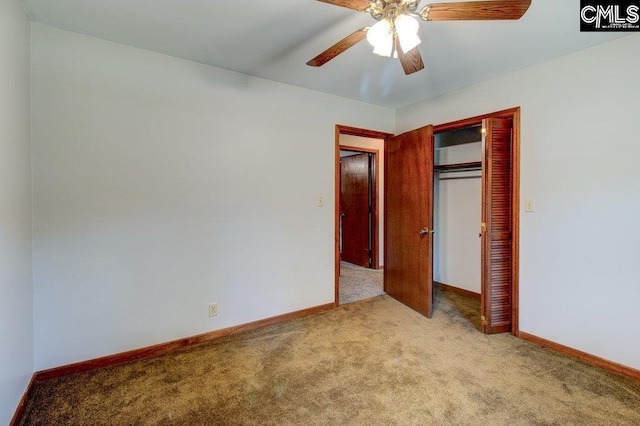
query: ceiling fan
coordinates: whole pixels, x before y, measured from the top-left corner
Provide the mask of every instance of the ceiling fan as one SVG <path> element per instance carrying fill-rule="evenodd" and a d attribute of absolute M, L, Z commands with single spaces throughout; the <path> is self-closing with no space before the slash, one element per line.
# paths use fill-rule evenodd
<path fill-rule="evenodd" d="M 373 26 L 361 28 L 354 32 L 309 61 L 307 65 L 317 67 L 321 66 L 356 44 L 366 38 L 374 48 L 374 53 L 383 56 L 399 58 L 405 74 L 409 75 L 424 68 L 421 55 L 417 47 L 421 42 L 418 36 L 419 24 L 416 17 L 426 21 L 473 20 L 516 20 L 522 17 L 531 4 L 531 0 L 512 0 L 472 1 L 428 4 L 418 11 L 419 0 L 317 0 L 322 2 L 339 6 L 370 14 L 377 22 Z"/>

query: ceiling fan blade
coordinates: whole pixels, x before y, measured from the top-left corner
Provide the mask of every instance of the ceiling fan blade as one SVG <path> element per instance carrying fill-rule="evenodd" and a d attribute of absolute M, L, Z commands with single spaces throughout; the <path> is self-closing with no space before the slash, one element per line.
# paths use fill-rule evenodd
<path fill-rule="evenodd" d="M 317 0 L 322 2 L 339 6 L 355 10 L 362 12 L 366 12 L 370 5 L 369 0 Z"/>
<path fill-rule="evenodd" d="M 310 66 L 318 67 L 323 65 L 345 51 L 364 39 L 368 31 L 368 27 L 363 27 L 343 39 L 320 54 L 306 63 Z"/>
<path fill-rule="evenodd" d="M 532 0 L 497 0 L 495 1 L 473 1 L 449 3 L 440 3 L 430 4 L 421 9 L 419 14 L 423 20 L 430 21 L 471 20 L 516 20 L 521 18 L 528 9 Z"/>
<path fill-rule="evenodd" d="M 396 37 L 395 45 L 398 57 L 402 65 L 404 71 L 407 76 L 423 69 L 424 65 L 420 52 L 417 47 L 415 47 L 407 53 L 404 53 L 397 38 Z"/>

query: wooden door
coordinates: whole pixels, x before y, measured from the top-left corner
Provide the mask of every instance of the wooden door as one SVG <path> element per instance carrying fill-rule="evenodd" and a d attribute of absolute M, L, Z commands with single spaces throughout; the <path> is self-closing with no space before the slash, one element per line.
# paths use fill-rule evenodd
<path fill-rule="evenodd" d="M 500 119 L 490 118 L 483 120 L 483 174 L 482 239 L 482 291 L 481 310 L 483 331 L 488 334 L 512 331 L 512 259 L 513 255 L 512 240 L 513 235 L 512 222 L 512 154 L 513 124 L 511 119 Z"/>
<path fill-rule="evenodd" d="M 359 154 L 341 158 L 340 206 L 342 221 L 342 249 L 341 260 L 365 267 L 371 267 L 370 226 L 371 198 L 370 190 L 371 186 L 370 171 L 370 154 Z"/>
<path fill-rule="evenodd" d="M 385 237 L 384 284 L 385 292 L 404 304 L 428 317 L 432 316 L 432 291 L 433 273 L 432 269 L 433 225 L 433 126 L 427 126 L 389 139 L 385 148 Z"/>

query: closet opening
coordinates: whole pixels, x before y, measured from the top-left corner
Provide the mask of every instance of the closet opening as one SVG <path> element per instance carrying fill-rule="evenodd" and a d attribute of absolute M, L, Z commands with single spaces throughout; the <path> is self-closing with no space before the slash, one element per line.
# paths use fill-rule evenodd
<path fill-rule="evenodd" d="M 434 223 L 433 244 L 434 302 L 445 296 L 456 302 L 454 307 L 476 328 L 487 334 L 509 332 L 518 336 L 519 218 L 519 148 L 520 108 L 514 108 L 434 127 L 433 186 L 434 194 L 433 215 Z"/>
<path fill-rule="evenodd" d="M 478 233 L 482 215 L 482 124 L 439 132 L 434 132 L 433 227 L 433 289 L 434 309 L 451 309 L 460 314 L 462 318 L 476 329 L 481 330 L 481 265 L 482 245 Z"/>
<path fill-rule="evenodd" d="M 385 215 L 384 290 L 388 295 L 430 319 L 434 310 L 434 239 L 436 235 L 441 248 L 436 265 L 440 268 L 438 279 L 449 287 L 441 285 L 440 289 L 456 289 L 477 294 L 478 274 L 480 278 L 480 329 L 487 334 L 510 332 L 518 336 L 519 160 L 520 107 L 434 126 L 430 124 L 386 139 L 385 148 Z M 475 199 L 472 207 L 461 206 L 452 210 L 448 204 L 452 201 L 449 189 L 454 186 L 468 186 L 470 197 L 453 195 L 458 203 Z M 449 270 L 450 250 L 456 246 L 460 248 L 452 256 L 461 256 L 460 250 L 470 250 L 476 260 L 456 260 L 457 270 Z M 439 227 L 450 226 L 450 230 L 445 232 L 434 229 L 434 181 L 437 176 L 439 195 Z M 439 157 L 436 164 L 434 134 L 439 138 Z M 469 282 L 461 273 L 475 275 Z M 450 234 L 461 231 L 463 227 L 468 227 L 463 235 Z M 480 191 L 477 178 L 477 171 L 481 171 Z M 455 222 L 457 214 L 464 226 Z M 450 210 L 443 216 L 442 209 Z M 477 137 L 480 128 L 481 140 Z M 478 217 L 478 203 L 481 213 Z"/>

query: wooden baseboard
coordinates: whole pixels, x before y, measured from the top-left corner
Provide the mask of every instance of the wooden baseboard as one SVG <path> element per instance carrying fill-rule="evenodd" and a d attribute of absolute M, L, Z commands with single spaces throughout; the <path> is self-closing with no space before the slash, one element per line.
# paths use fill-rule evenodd
<path fill-rule="evenodd" d="M 591 365 L 597 366 L 640 381 L 640 370 L 635 369 L 585 352 L 565 346 L 561 344 L 521 331 L 520 330 L 518 337 L 523 339 L 577 359 Z"/>
<path fill-rule="evenodd" d="M 457 287 L 446 284 L 439 282 L 434 281 L 434 284 L 439 286 L 444 289 L 457 293 L 467 296 L 473 297 L 479 299 L 481 298 L 481 294 L 477 293 Z"/>
<path fill-rule="evenodd" d="M 188 346 L 210 341 L 279 323 L 326 311 L 335 307 L 335 303 L 326 304 L 269 318 L 198 335 L 116 354 L 36 372 L 34 376 L 36 381 L 43 381 L 66 376 L 71 374 L 89 371 L 123 364 L 142 359 L 166 354 Z"/>
<path fill-rule="evenodd" d="M 33 390 L 33 386 L 36 379 L 34 374 L 33 374 L 21 399 L 19 403 L 9 424 L 9 426 L 17 426 L 22 418 L 24 414 L 27 402 L 31 396 Z"/>

